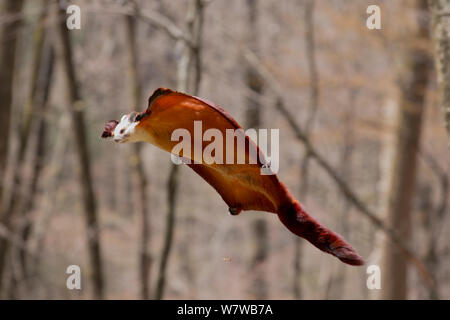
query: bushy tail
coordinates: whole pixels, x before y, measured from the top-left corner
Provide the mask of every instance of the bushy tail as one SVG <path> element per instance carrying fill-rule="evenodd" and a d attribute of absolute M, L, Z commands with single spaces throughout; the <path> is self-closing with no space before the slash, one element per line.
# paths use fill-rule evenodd
<path fill-rule="evenodd" d="M 294 201 L 279 208 L 278 216 L 282 223 L 293 233 L 307 240 L 321 250 L 335 256 L 345 263 L 352 265 L 359 266 L 364 264 L 364 261 L 356 252 L 342 237 L 323 226 L 306 212 L 303 209 L 297 201 Z"/>

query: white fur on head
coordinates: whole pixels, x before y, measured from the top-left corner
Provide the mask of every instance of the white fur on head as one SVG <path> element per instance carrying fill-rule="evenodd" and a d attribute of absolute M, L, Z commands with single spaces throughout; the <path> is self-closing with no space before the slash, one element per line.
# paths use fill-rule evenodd
<path fill-rule="evenodd" d="M 134 142 L 139 141 L 138 136 L 135 128 L 140 121 L 135 121 L 136 116 L 136 112 L 133 112 L 127 115 L 123 115 L 120 121 L 117 125 L 114 130 L 113 137 L 115 142 L 123 143 L 128 142 Z"/>

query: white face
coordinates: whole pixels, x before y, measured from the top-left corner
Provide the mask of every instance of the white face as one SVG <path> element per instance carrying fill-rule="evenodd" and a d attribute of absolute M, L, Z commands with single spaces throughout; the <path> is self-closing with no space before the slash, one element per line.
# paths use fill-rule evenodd
<path fill-rule="evenodd" d="M 140 121 L 135 121 L 136 115 L 136 111 L 129 114 L 122 116 L 120 121 L 114 129 L 113 138 L 115 142 L 123 143 L 128 142 L 134 142 L 138 141 L 136 132 L 135 128 Z"/>

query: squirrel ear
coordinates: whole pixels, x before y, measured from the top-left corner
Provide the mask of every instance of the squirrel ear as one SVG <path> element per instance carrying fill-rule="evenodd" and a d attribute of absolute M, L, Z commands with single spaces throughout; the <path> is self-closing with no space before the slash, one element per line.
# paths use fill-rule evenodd
<path fill-rule="evenodd" d="M 148 110 L 143 112 L 137 113 L 137 114 L 134 120 L 135 122 L 140 121 L 144 118 L 148 116 L 150 114 L 150 110 Z"/>
<path fill-rule="evenodd" d="M 102 138 L 106 138 L 111 137 L 113 136 L 113 132 L 118 123 L 118 121 L 114 120 L 109 120 L 105 125 L 104 130 L 101 136 Z"/>
<path fill-rule="evenodd" d="M 136 120 L 137 113 L 136 112 L 132 112 L 129 116 L 129 121 L 131 122 L 135 122 Z"/>

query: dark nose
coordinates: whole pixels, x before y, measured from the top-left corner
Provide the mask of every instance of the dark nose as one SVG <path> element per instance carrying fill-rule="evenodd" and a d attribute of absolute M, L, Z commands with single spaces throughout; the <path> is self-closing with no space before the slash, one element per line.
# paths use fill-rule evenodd
<path fill-rule="evenodd" d="M 110 137 L 113 136 L 113 132 L 118 123 L 118 121 L 114 120 L 109 120 L 105 125 L 104 130 L 101 137 L 104 138 Z"/>

